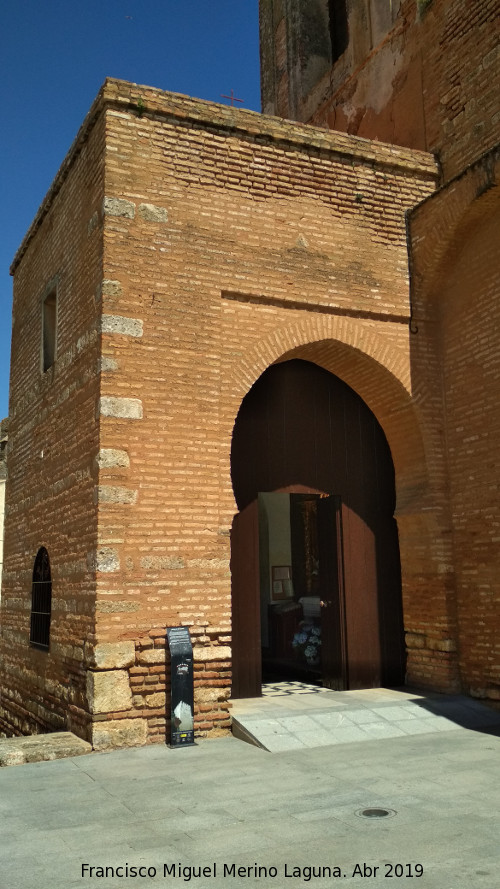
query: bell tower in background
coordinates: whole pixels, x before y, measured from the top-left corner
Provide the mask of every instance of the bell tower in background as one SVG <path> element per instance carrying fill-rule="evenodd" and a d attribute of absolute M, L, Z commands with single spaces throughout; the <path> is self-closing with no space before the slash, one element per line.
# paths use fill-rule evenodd
<path fill-rule="evenodd" d="M 261 84 L 263 112 L 383 142 L 435 153 L 439 157 L 445 183 L 498 144 L 500 125 L 498 110 L 498 0 L 363 0 L 260 0 Z"/>
<path fill-rule="evenodd" d="M 260 0 L 260 15 L 262 106 L 264 112 L 304 121 L 309 120 L 319 105 L 349 79 L 370 53 L 388 34 L 396 20 L 402 0 L 388 0 L 382 3 L 378 0 L 306 0 Z"/>

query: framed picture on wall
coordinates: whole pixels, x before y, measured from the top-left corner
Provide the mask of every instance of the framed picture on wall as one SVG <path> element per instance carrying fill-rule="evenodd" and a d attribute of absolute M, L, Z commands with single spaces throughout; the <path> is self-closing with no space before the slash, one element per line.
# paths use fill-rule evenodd
<path fill-rule="evenodd" d="M 277 602 L 293 598 L 293 587 L 291 575 L 291 566 L 272 566 L 271 571 L 271 602 Z"/>

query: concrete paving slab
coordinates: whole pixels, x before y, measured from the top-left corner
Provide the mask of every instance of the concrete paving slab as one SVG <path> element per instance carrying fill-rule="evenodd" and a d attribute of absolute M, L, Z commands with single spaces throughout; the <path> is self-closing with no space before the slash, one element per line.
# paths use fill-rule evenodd
<path fill-rule="evenodd" d="M 308 731 L 295 731 L 295 737 L 300 741 L 303 746 L 308 748 L 320 746 L 327 746 L 331 744 L 331 737 L 330 733 L 315 726 L 314 730 Z"/>
<path fill-rule="evenodd" d="M 369 722 L 362 726 L 363 736 L 360 740 L 364 740 L 376 738 L 390 738 L 404 735 L 405 733 L 393 723 L 381 722 Z"/>
<path fill-rule="evenodd" d="M 371 722 L 375 722 L 380 720 L 379 713 L 366 708 L 362 709 L 353 709 L 349 708 L 348 713 L 340 715 L 341 720 L 361 725 Z M 328 718 L 329 714 L 322 714 L 322 719 Z"/>
<path fill-rule="evenodd" d="M 404 734 L 426 734 L 433 730 L 431 725 L 430 725 L 428 720 L 412 719 L 405 720 L 392 722 L 393 727 L 400 730 Z"/>
<path fill-rule="evenodd" d="M 293 733 L 297 731 L 313 731 L 317 726 L 310 715 L 304 714 L 302 715 L 298 715 L 291 717 L 280 718 L 277 721 L 281 727 L 285 728 Z"/>
<path fill-rule="evenodd" d="M 269 752 L 276 753 L 297 749 L 304 749 L 305 746 L 300 739 L 288 733 L 282 735 L 276 734 L 272 736 L 266 737 L 266 744 L 264 749 Z"/>
<path fill-rule="evenodd" d="M 331 711 L 315 713 L 313 717 L 316 723 L 331 729 L 342 726 L 351 726 L 357 723 L 356 721 L 351 719 L 351 711 L 349 711 L 349 715 L 347 715 L 347 711 L 338 711 L 335 710 Z M 369 716 L 371 714 L 367 711 Z"/>
<path fill-rule="evenodd" d="M 421 714 L 416 706 L 410 703 L 411 704 L 405 704 L 401 706 L 394 706 L 390 705 L 385 707 L 381 706 L 377 709 L 377 715 L 383 717 L 383 719 L 391 721 L 400 721 L 404 719 L 417 719 Z"/>

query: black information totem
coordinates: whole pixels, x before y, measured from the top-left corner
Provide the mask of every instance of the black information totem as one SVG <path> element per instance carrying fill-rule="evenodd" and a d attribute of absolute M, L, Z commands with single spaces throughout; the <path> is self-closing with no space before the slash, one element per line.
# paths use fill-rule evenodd
<path fill-rule="evenodd" d="M 188 627 L 167 628 L 167 636 L 171 659 L 171 746 L 176 747 L 194 744 L 194 701 L 193 678 L 193 652 Z"/>

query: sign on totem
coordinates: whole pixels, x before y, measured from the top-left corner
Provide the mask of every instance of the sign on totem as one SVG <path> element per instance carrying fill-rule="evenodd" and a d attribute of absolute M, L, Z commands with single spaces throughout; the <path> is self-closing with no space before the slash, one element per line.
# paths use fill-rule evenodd
<path fill-rule="evenodd" d="M 194 744 L 194 701 L 193 678 L 193 652 L 188 627 L 173 627 L 167 629 L 167 637 L 171 658 L 171 734 L 170 747 L 176 747 Z"/>

